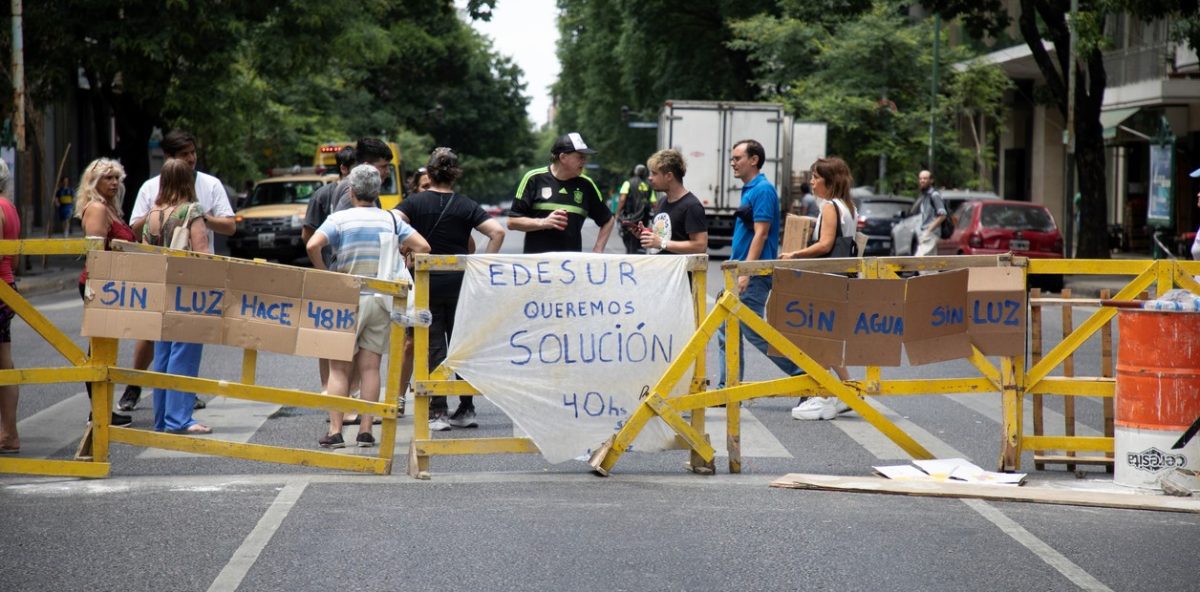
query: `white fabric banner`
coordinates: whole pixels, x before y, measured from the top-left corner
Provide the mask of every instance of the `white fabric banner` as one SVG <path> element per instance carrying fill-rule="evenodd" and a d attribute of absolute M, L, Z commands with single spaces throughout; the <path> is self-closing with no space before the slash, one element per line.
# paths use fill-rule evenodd
<path fill-rule="evenodd" d="M 444 364 L 481 391 L 535 442 L 548 462 L 557 463 L 588 454 L 621 427 L 639 405 L 642 390 L 655 384 L 695 331 L 685 258 L 669 256 L 628 256 L 575 253 L 550 253 L 538 255 L 489 255 L 469 257 L 456 315 L 456 326 Z M 673 432 L 656 417 L 643 429 L 635 444 L 638 450 L 663 450 L 673 440 Z M 681 380 L 674 394 L 686 392 L 688 380 Z"/>

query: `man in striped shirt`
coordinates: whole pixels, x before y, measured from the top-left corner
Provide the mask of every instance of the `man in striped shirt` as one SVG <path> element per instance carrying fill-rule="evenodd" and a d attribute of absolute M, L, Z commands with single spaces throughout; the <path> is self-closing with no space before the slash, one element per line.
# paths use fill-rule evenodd
<path fill-rule="evenodd" d="M 376 205 L 381 184 L 380 171 L 368 164 L 361 164 L 352 169 L 347 178 L 353 207 L 332 213 L 319 227 L 305 246 L 316 269 L 326 269 L 321 253 L 321 248 L 329 244 L 334 254 L 334 271 L 373 278 L 377 277 L 381 252 L 380 235 L 396 233 L 398 243 L 417 253 L 429 253 L 430 247 L 426 240 L 398 215 L 381 209 Z M 390 332 L 390 316 L 383 300 L 365 291 L 360 297 L 356 330 L 356 352 L 352 362 L 331 360 L 326 393 L 337 396 L 347 396 L 352 368 L 359 372 L 361 398 L 366 401 L 378 402 L 380 391 L 380 367 L 382 355 L 388 348 Z M 341 433 L 343 421 L 342 412 L 330 412 L 330 431 L 318 441 L 321 447 L 341 448 L 346 445 Z M 359 417 L 359 431 L 356 442 L 359 447 L 369 447 L 375 444 L 370 416 L 362 413 Z M 397 253 L 394 259 L 402 266 L 403 258 Z"/>

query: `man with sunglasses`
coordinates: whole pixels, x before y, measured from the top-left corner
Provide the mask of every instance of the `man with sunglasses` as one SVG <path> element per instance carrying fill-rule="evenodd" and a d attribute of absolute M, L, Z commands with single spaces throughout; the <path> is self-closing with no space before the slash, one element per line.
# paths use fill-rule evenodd
<path fill-rule="evenodd" d="M 509 229 L 526 233 L 523 252 L 527 254 L 562 251 L 582 252 L 583 248 L 581 231 L 585 220 L 590 218 L 601 228 L 591 251 L 602 254 L 616 221 L 592 179 L 583 173 L 588 157 L 596 152 L 588 147 L 579 133 L 572 132 L 557 138 L 551 149 L 551 164 L 529 171 L 518 186 L 508 222 Z"/>

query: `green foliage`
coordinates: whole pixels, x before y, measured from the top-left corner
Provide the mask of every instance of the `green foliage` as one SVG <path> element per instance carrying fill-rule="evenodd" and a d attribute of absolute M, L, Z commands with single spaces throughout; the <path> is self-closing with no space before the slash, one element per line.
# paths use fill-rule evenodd
<path fill-rule="evenodd" d="M 627 121 L 653 121 L 665 100 L 756 100 L 762 96 L 761 90 L 747 83 L 754 73 L 747 51 L 727 45 L 734 39 L 729 24 L 737 16 L 776 11 L 774 2 L 765 0 L 700 0 L 684 3 L 661 0 L 559 0 L 559 58 L 562 72 L 552 91 L 558 108 L 556 127 L 559 132 L 578 131 L 601 152 L 591 160 L 616 177 L 624 176 L 633 165 L 644 161 L 653 151 L 657 141 L 653 130 L 628 128 Z M 628 107 L 628 120 L 622 117 L 622 107 Z"/>
<path fill-rule="evenodd" d="M 458 151 L 471 175 L 465 182 L 482 191 L 486 179 L 499 188 L 499 177 L 531 160 L 532 144 L 520 68 L 493 50 L 490 42 L 461 20 L 452 0 L 366 0 L 350 6 L 324 0 L 279 0 L 268 2 L 109 0 L 48 0 L 26 10 L 25 28 L 27 76 L 34 105 L 46 106 L 69 92 L 81 67 L 92 90 L 97 114 L 113 113 L 122 143 L 116 151 L 130 162 L 144 161 L 145 142 L 152 128 L 184 127 L 199 136 L 204 167 L 233 185 L 259 177 L 266 167 L 310 163 L 317 143 L 372 135 L 400 141 L 420 162 L 434 145 L 448 145 Z M 495 0 L 471 0 L 466 8 L 469 17 L 487 20 Z M 0 112 L 8 112 L 7 97 L 0 104 Z M 130 182 L 140 182 L 135 168 Z"/>
<path fill-rule="evenodd" d="M 830 3 L 866 10 L 857 14 L 833 10 L 819 10 L 810 4 L 786 8 L 782 17 L 759 15 L 733 23 L 735 46 L 747 50 L 758 65 L 756 82 L 761 88 L 772 89 L 798 119 L 828 122 L 830 131 L 830 152 L 846 159 L 859 182 L 894 191 L 912 188 L 915 171 L 930 167 L 928 160 L 929 126 L 931 118 L 930 79 L 933 62 L 931 21 L 912 21 L 889 3 Z M 977 187 L 989 184 L 985 175 L 994 158 L 988 145 L 998 130 L 994 121 L 1000 114 L 1002 96 L 1010 82 L 997 68 L 978 66 L 957 73 L 951 66 L 970 57 L 964 49 L 944 49 L 939 57 L 942 83 L 934 117 L 938 132 L 933 167 L 943 185 Z M 979 141 L 966 149 L 959 144 L 960 125 L 974 129 Z M 879 179 L 880 159 L 887 156 L 887 177 Z M 992 131 L 984 133 L 983 120 L 991 120 Z"/>

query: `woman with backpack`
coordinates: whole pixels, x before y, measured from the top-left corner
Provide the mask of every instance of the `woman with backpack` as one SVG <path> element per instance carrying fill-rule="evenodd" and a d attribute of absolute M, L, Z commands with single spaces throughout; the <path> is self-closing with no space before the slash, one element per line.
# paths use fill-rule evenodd
<path fill-rule="evenodd" d="M 195 193 L 195 181 L 192 168 L 181 159 L 168 159 L 161 170 L 159 192 L 153 206 L 146 215 L 143 230 L 143 243 L 204 253 L 208 251 L 208 230 Z M 213 430 L 193 419 L 192 414 L 196 398 L 195 393 L 156 388 L 153 394 L 154 430 L 182 434 L 210 434 Z M 194 377 L 198 375 L 203 345 L 179 342 L 161 341 L 155 344 L 153 367 L 155 372 Z"/>

